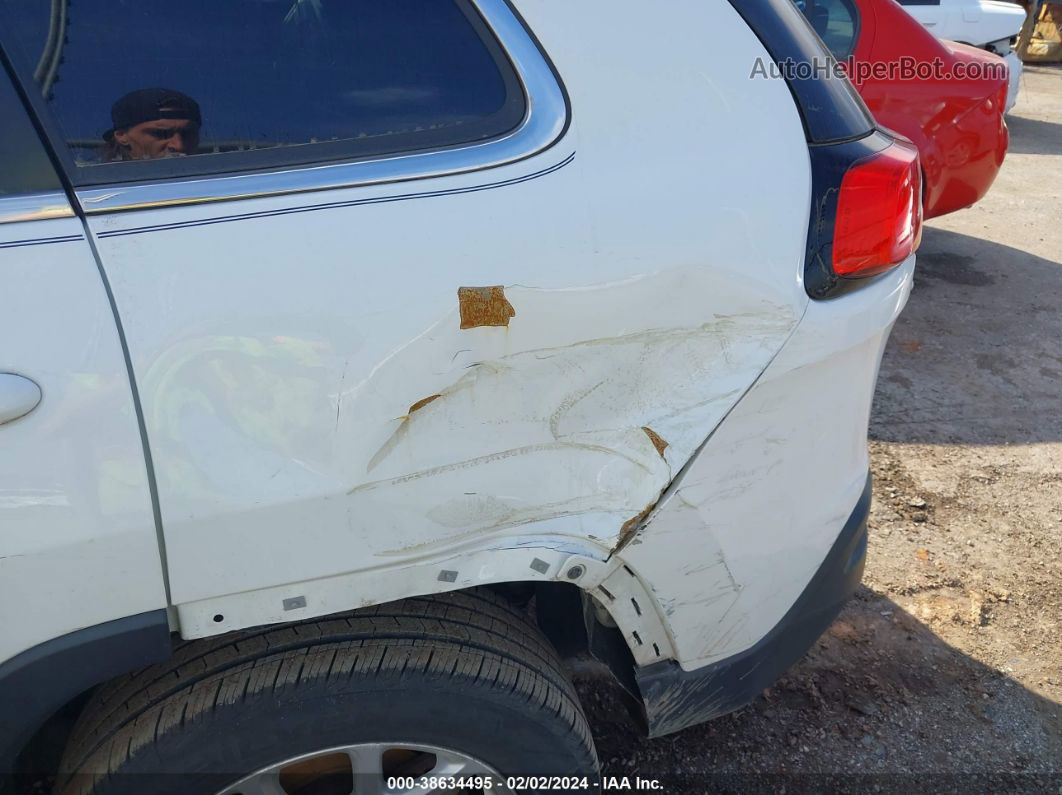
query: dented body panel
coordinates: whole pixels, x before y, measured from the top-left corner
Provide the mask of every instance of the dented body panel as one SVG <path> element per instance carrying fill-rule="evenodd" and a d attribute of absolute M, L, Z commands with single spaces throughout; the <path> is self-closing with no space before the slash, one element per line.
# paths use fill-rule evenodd
<path fill-rule="evenodd" d="M 470 128 L 465 143 L 353 160 L 230 173 L 223 152 L 193 152 L 188 170 L 129 171 L 111 186 L 73 176 L 71 195 L 0 197 L 5 260 L 26 280 L 9 327 L 32 329 L 44 295 L 62 347 L 14 345 L 19 393 L 8 395 L 9 497 L 0 503 L 9 548 L 0 548 L 0 592 L 13 604 L 39 580 L 63 579 L 59 597 L 20 611 L 0 645 L 0 687 L 17 694 L 25 713 L 0 724 L 0 765 L 57 708 L 99 683 L 171 655 L 173 632 L 190 639 L 345 612 L 412 596 L 509 583 L 498 591 L 537 606 L 540 625 L 561 651 L 598 653 L 642 704 L 650 733 L 665 734 L 745 704 L 820 634 L 861 577 L 870 496 L 865 442 L 870 402 L 885 339 L 911 288 L 913 260 L 824 300 L 801 280 L 833 212 L 812 205 L 812 148 L 871 134 L 871 120 L 848 89 L 749 77 L 755 63 L 787 53 L 809 58 L 822 47 L 791 3 L 763 0 L 737 14 L 736 4 L 678 0 L 664 4 L 473 0 L 522 85 L 526 116 L 516 127 L 488 138 Z M 29 384 L 39 384 L 39 407 L 24 407 Z M 80 418 L 73 457 L 63 434 Z"/>
<path fill-rule="evenodd" d="M 790 340 L 753 387 L 708 440 L 700 454 L 665 497 L 646 526 L 623 552 L 624 559 L 648 582 L 673 634 L 676 661 L 688 671 L 746 652 L 774 628 L 798 598 L 831 549 L 865 489 L 869 467 L 866 433 L 881 354 L 895 319 L 906 303 L 913 282 L 913 259 L 859 291 L 835 301 L 813 303 Z"/>
<path fill-rule="evenodd" d="M 796 109 L 782 81 L 748 81 L 741 53 L 763 49 L 730 7 L 682 1 L 668 14 L 632 6 L 619 15 L 605 1 L 580 3 L 559 16 L 533 0 L 518 6 L 553 61 L 572 100 L 567 132 L 548 149 L 519 162 L 485 171 L 421 180 L 414 196 L 407 185 L 374 185 L 298 195 L 90 217 L 126 332 L 155 465 L 172 594 L 185 636 L 210 634 L 273 620 L 328 613 L 413 593 L 510 579 L 552 550 L 547 576 L 560 577 L 559 553 L 615 567 L 611 554 L 631 540 L 676 475 L 784 346 L 809 302 L 800 282 L 810 191 L 809 159 Z M 589 57 L 584 42 L 606 13 L 616 24 Z M 671 40 L 671 46 L 644 61 L 629 58 L 645 40 Z M 521 561 L 490 566 L 489 552 L 524 549 Z M 769 128 L 746 123 L 763 106 L 777 108 Z M 701 46 L 723 28 L 729 31 L 720 47 Z M 665 628 L 659 654 L 670 655 L 671 641 Z"/>
<path fill-rule="evenodd" d="M 871 479 L 868 475 L 859 499 L 820 564 L 781 618 L 750 647 L 712 663 L 687 671 L 672 659 L 640 666 L 635 673 L 644 711 L 646 728 L 651 737 L 662 736 L 734 711 L 750 703 L 768 688 L 814 644 L 834 620 L 859 586 L 864 568 L 868 541 L 867 524 L 871 500 Z"/>

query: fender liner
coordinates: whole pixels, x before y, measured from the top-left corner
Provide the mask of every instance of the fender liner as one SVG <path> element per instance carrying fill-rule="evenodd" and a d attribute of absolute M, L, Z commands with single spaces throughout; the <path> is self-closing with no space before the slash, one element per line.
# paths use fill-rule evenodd
<path fill-rule="evenodd" d="M 24 651 L 0 665 L 0 778 L 12 774 L 19 754 L 37 729 L 62 706 L 84 691 L 111 678 L 166 659 L 172 654 L 172 646 L 166 609 L 159 609 L 88 627 L 53 639 Z"/>

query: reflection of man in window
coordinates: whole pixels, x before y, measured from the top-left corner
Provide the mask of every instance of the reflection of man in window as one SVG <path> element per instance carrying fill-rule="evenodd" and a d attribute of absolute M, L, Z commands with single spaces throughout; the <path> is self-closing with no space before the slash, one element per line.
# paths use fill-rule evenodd
<path fill-rule="evenodd" d="M 198 104 L 188 96 L 176 91 L 160 88 L 149 88 L 130 92 L 114 103 L 111 112 L 113 127 L 103 135 L 107 148 L 104 159 L 110 161 L 154 159 L 192 154 L 198 150 L 201 116 Z"/>

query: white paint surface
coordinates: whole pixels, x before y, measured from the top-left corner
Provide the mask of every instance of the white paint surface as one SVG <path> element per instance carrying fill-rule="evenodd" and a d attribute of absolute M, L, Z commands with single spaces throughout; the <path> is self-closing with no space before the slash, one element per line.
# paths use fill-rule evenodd
<path fill-rule="evenodd" d="M 144 459 L 125 366 L 112 312 L 87 242 L 83 238 L 66 242 L 0 248 L 0 278 L 3 284 L 0 317 L 0 372 L 19 373 L 39 385 L 42 399 L 33 411 L 0 427 L 0 628 L 0 662 L 46 640 L 98 623 L 167 606 Z M 75 219 L 58 219 L 0 225 L 0 244 L 81 234 L 81 223 Z"/>
<path fill-rule="evenodd" d="M 784 82 L 747 79 L 761 46 L 730 7 L 685 0 L 661 9 L 582 1 L 563 10 L 532 0 L 519 6 L 562 74 L 572 98 L 573 126 L 550 151 L 488 172 L 418 181 L 418 192 L 471 187 L 535 174 L 575 153 L 575 162 L 545 176 L 495 189 L 101 238 L 98 243 L 126 328 L 154 454 L 174 599 L 185 615 L 207 616 L 231 595 L 261 593 L 241 598 L 239 611 L 182 630 L 196 635 L 274 619 L 276 590 L 336 578 L 361 585 L 321 588 L 313 612 L 328 613 L 414 591 L 437 579 L 439 557 L 563 541 L 589 557 L 606 558 L 627 524 L 655 502 L 682 465 L 782 347 L 808 303 L 801 282 L 810 187 L 808 156 L 797 112 Z M 410 192 L 408 186 L 388 185 L 93 218 L 97 232 L 337 201 L 388 198 Z M 507 327 L 459 328 L 458 287 L 502 285 L 515 313 Z M 649 427 L 669 444 L 661 457 L 643 426 Z M 365 590 L 387 575 L 397 589 Z M 630 57 L 655 41 L 652 58 Z M 763 108 L 771 108 L 771 125 L 761 124 Z M 410 406 L 438 396 L 410 415 Z"/>
<path fill-rule="evenodd" d="M 689 670 L 741 652 L 755 644 L 781 619 L 819 567 L 860 497 L 869 467 L 866 438 L 871 402 L 883 348 L 892 324 L 906 302 L 912 285 L 914 257 L 906 264 L 860 290 L 830 301 L 813 303 L 793 336 L 757 383 L 710 438 L 679 484 L 662 502 L 647 526 L 621 554 L 651 586 L 672 634 L 678 661 Z"/>
<path fill-rule="evenodd" d="M 1017 35 L 1023 25 L 1026 14 L 1021 5 L 1003 0 L 940 0 L 940 4 L 928 5 L 904 5 L 905 9 L 937 37 L 981 47 L 995 41 Z"/>
<path fill-rule="evenodd" d="M 485 172 L 420 180 L 420 192 L 475 188 L 537 174 L 576 156 L 560 170 L 500 187 L 396 202 L 409 185 L 384 185 L 93 217 L 92 225 L 128 339 L 155 465 L 174 604 L 185 637 L 335 612 L 408 595 L 518 579 L 563 579 L 575 560 L 587 570 L 577 583 L 607 603 L 640 664 L 671 656 L 690 668 L 747 647 L 769 628 L 815 570 L 850 510 L 866 473 L 866 416 L 884 338 L 910 287 L 910 265 L 857 293 L 810 307 L 801 282 L 810 195 L 808 154 L 796 108 L 783 81 L 749 80 L 754 60 L 767 54 L 729 5 L 677 0 L 664 7 L 589 0 L 567 5 L 521 0 L 519 7 L 555 63 L 572 98 L 573 124 L 556 146 L 527 160 Z M 0 657 L 71 628 L 162 606 L 162 588 L 143 461 L 114 325 L 86 243 L 1 251 L 5 278 L 16 286 L 0 324 L 0 370 L 22 371 L 43 386 L 45 401 L 32 415 L 1 429 L 0 596 L 9 604 L 47 579 L 62 596 L 20 603 Z M 507 325 L 461 329 L 457 288 L 502 286 L 515 313 Z M 334 202 L 379 202 L 109 236 L 111 232 Z M 635 536 L 639 521 L 696 454 L 683 479 Z"/>

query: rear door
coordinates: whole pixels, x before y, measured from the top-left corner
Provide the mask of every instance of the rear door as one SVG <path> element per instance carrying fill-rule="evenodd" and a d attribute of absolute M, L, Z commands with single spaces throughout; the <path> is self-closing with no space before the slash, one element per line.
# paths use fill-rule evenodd
<path fill-rule="evenodd" d="M 9 27 L 40 114 L 74 183 L 124 324 L 154 460 L 173 593 L 185 635 L 207 634 L 269 617 L 237 618 L 215 607 L 217 597 L 358 572 L 398 572 L 386 583 L 401 583 L 411 567 L 432 561 L 428 587 L 461 586 L 441 560 L 467 549 L 554 548 L 606 559 L 780 348 L 807 302 L 800 281 L 810 181 L 799 119 L 784 83 L 748 85 L 750 65 L 713 55 L 729 77 L 721 89 L 683 61 L 692 50 L 659 52 L 648 66 L 630 61 L 631 39 L 661 18 L 629 11 L 607 49 L 586 50 L 609 4 L 586 5 L 563 15 L 531 2 L 528 9 L 547 20 L 584 111 L 582 140 L 563 85 L 530 33 L 505 0 L 342 2 L 338 0 L 189 0 L 177 7 L 157 0 L 121 0 L 56 16 L 57 4 L 4 2 L 20 11 Z M 721 147 L 765 95 L 778 106 L 782 121 L 742 132 L 760 148 L 754 164 L 724 163 L 708 178 Z M 308 606 L 317 613 L 381 598 L 378 586 L 347 578 Z M 688 2 L 678 10 L 710 32 L 723 16 L 745 49 L 758 44 L 731 9 Z M 762 171 L 794 188 L 774 197 L 756 175 L 738 184 L 731 176 Z M 314 591 L 301 586 L 275 605 L 300 610 Z M 540 560 L 531 555 L 514 577 L 540 576 Z M 477 583 L 507 576 L 485 565 L 474 572 Z M 154 132 L 135 140 L 154 101 Z M 635 92 L 640 110 L 610 92 Z"/>
<path fill-rule="evenodd" d="M 0 664 L 38 645 L 83 628 L 167 606 L 147 472 L 127 368 L 111 306 L 90 245 L 25 110 L 0 63 L 0 303 L 0 628 Z M 0 746 L 22 731 L 33 717 L 5 707 L 0 725 Z"/>

